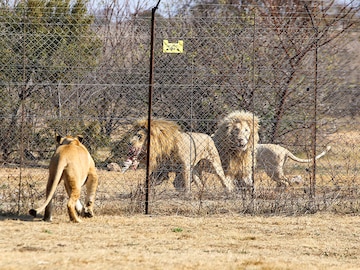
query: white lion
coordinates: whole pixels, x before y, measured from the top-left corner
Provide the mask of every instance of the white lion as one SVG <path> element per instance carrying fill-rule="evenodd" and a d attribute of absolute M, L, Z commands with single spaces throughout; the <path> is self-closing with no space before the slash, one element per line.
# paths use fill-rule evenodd
<path fill-rule="evenodd" d="M 259 138 L 258 132 L 259 126 L 259 119 L 253 113 L 244 111 L 234 111 L 225 117 L 219 124 L 217 129 L 212 137 L 218 150 L 224 170 L 226 176 L 230 177 L 239 188 L 246 187 L 253 187 L 253 177 L 252 172 L 256 162 L 255 158 L 253 154 L 257 146 Z"/>
<path fill-rule="evenodd" d="M 279 145 L 273 144 L 258 144 L 256 150 L 256 154 L 257 168 L 264 169 L 266 173 L 270 178 L 276 182 L 278 186 L 286 186 L 292 183 L 285 175 L 283 168 L 285 163 L 288 158 L 300 163 L 308 163 L 313 162 L 313 159 L 302 159 L 297 157 L 287 149 Z M 315 157 L 316 160 L 324 156 L 331 148 L 330 146 L 327 146 L 326 150 L 321 153 Z"/>

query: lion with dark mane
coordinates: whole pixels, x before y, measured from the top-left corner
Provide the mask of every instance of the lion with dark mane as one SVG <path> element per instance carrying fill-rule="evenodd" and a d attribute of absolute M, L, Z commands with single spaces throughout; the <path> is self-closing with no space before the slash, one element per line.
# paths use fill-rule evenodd
<path fill-rule="evenodd" d="M 249 187 L 253 187 L 253 178 L 252 174 L 255 163 L 254 153 L 256 149 L 259 139 L 258 131 L 259 127 L 259 118 L 252 113 L 244 111 L 234 111 L 226 116 L 219 124 L 217 129 L 212 137 L 218 150 L 226 177 L 230 177 L 238 188 Z"/>
<path fill-rule="evenodd" d="M 152 173 L 165 164 L 176 171 L 176 175 L 174 183 L 175 188 L 179 191 L 189 192 L 192 179 L 197 183 L 201 182 L 201 176 L 196 169 L 197 165 L 200 161 L 207 160 L 212 166 L 226 191 L 233 191 L 233 183 L 227 179 L 223 171 L 219 154 L 211 137 L 206 134 L 200 133 L 188 133 L 182 132 L 178 124 L 169 120 L 155 119 L 150 120 L 150 149 L 149 172 Z M 128 158 L 122 171 L 126 171 L 130 166 L 136 167 L 138 163 L 146 161 L 148 128 L 148 119 L 140 119 L 133 124 L 133 128 L 134 132 L 130 139 L 130 146 Z"/>

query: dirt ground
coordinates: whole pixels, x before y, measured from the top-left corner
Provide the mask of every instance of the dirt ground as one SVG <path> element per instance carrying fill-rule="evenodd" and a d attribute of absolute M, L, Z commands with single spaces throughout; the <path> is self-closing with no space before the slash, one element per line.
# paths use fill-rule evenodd
<path fill-rule="evenodd" d="M 79 224 L 69 223 L 67 215 L 54 213 L 54 221 L 50 224 L 37 219 L 12 219 L 8 217 L 0 217 L 0 269 L 360 269 L 360 216 L 336 215 L 326 213 L 293 217 L 279 216 L 267 217 L 236 215 L 227 215 L 196 217 L 135 215 L 131 216 L 100 216 L 84 220 Z"/>

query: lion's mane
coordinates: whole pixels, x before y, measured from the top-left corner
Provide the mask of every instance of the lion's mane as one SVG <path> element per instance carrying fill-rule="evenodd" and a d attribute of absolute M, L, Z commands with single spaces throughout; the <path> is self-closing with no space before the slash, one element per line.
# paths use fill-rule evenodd
<path fill-rule="evenodd" d="M 173 155 L 178 151 L 177 146 L 180 139 L 180 135 L 181 129 L 177 123 L 170 121 L 159 119 L 151 119 L 150 136 L 150 140 L 151 150 L 150 157 L 151 167 L 153 168 L 157 167 L 157 163 L 165 159 L 169 158 Z M 145 118 L 137 120 L 134 124 L 134 129 L 143 129 L 147 135 L 148 129 L 148 120 Z"/>
<path fill-rule="evenodd" d="M 253 113 L 241 110 L 243 111 L 235 111 L 227 115 L 223 120 L 219 122 L 218 128 L 214 134 L 213 138 L 219 153 L 224 169 L 225 174 L 235 180 L 236 183 L 239 180 L 243 180 L 247 183 L 252 177 L 252 173 L 253 161 L 255 164 L 255 158 L 252 157 L 259 140 L 258 129 L 259 131 L 259 119 Z M 229 134 L 236 123 L 243 123 L 246 122 L 250 128 L 251 134 L 245 151 L 234 150 L 232 146 L 235 142 L 231 141 Z"/>
<path fill-rule="evenodd" d="M 150 135 L 150 164 L 149 168 L 151 173 L 163 166 L 172 170 L 176 170 L 176 176 L 174 181 L 174 185 L 177 190 L 183 190 L 190 193 L 190 186 L 193 178 L 196 184 L 201 184 L 201 171 L 204 169 L 200 165 L 202 160 L 207 160 L 212 166 L 216 175 L 217 175 L 226 191 L 233 191 L 233 183 L 227 179 L 222 168 L 219 154 L 213 141 L 209 135 L 201 133 L 187 132 L 189 133 L 182 132 L 179 126 L 175 123 L 171 121 L 158 119 L 151 120 Z M 128 160 L 128 164 L 133 164 L 137 159 L 144 160 L 144 155 L 147 151 L 148 146 L 147 143 L 148 140 L 147 135 L 149 132 L 147 119 L 140 119 L 134 123 L 135 134 L 130 140 L 130 154 Z M 127 165 L 123 167 L 126 169 L 130 166 Z"/>

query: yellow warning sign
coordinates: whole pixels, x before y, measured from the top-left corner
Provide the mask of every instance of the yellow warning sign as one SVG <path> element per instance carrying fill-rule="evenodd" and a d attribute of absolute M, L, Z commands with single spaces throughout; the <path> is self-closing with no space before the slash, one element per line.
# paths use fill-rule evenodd
<path fill-rule="evenodd" d="M 180 40 L 176 43 L 169 43 L 168 40 L 163 40 L 163 52 L 166 53 L 183 53 L 183 40 Z"/>

